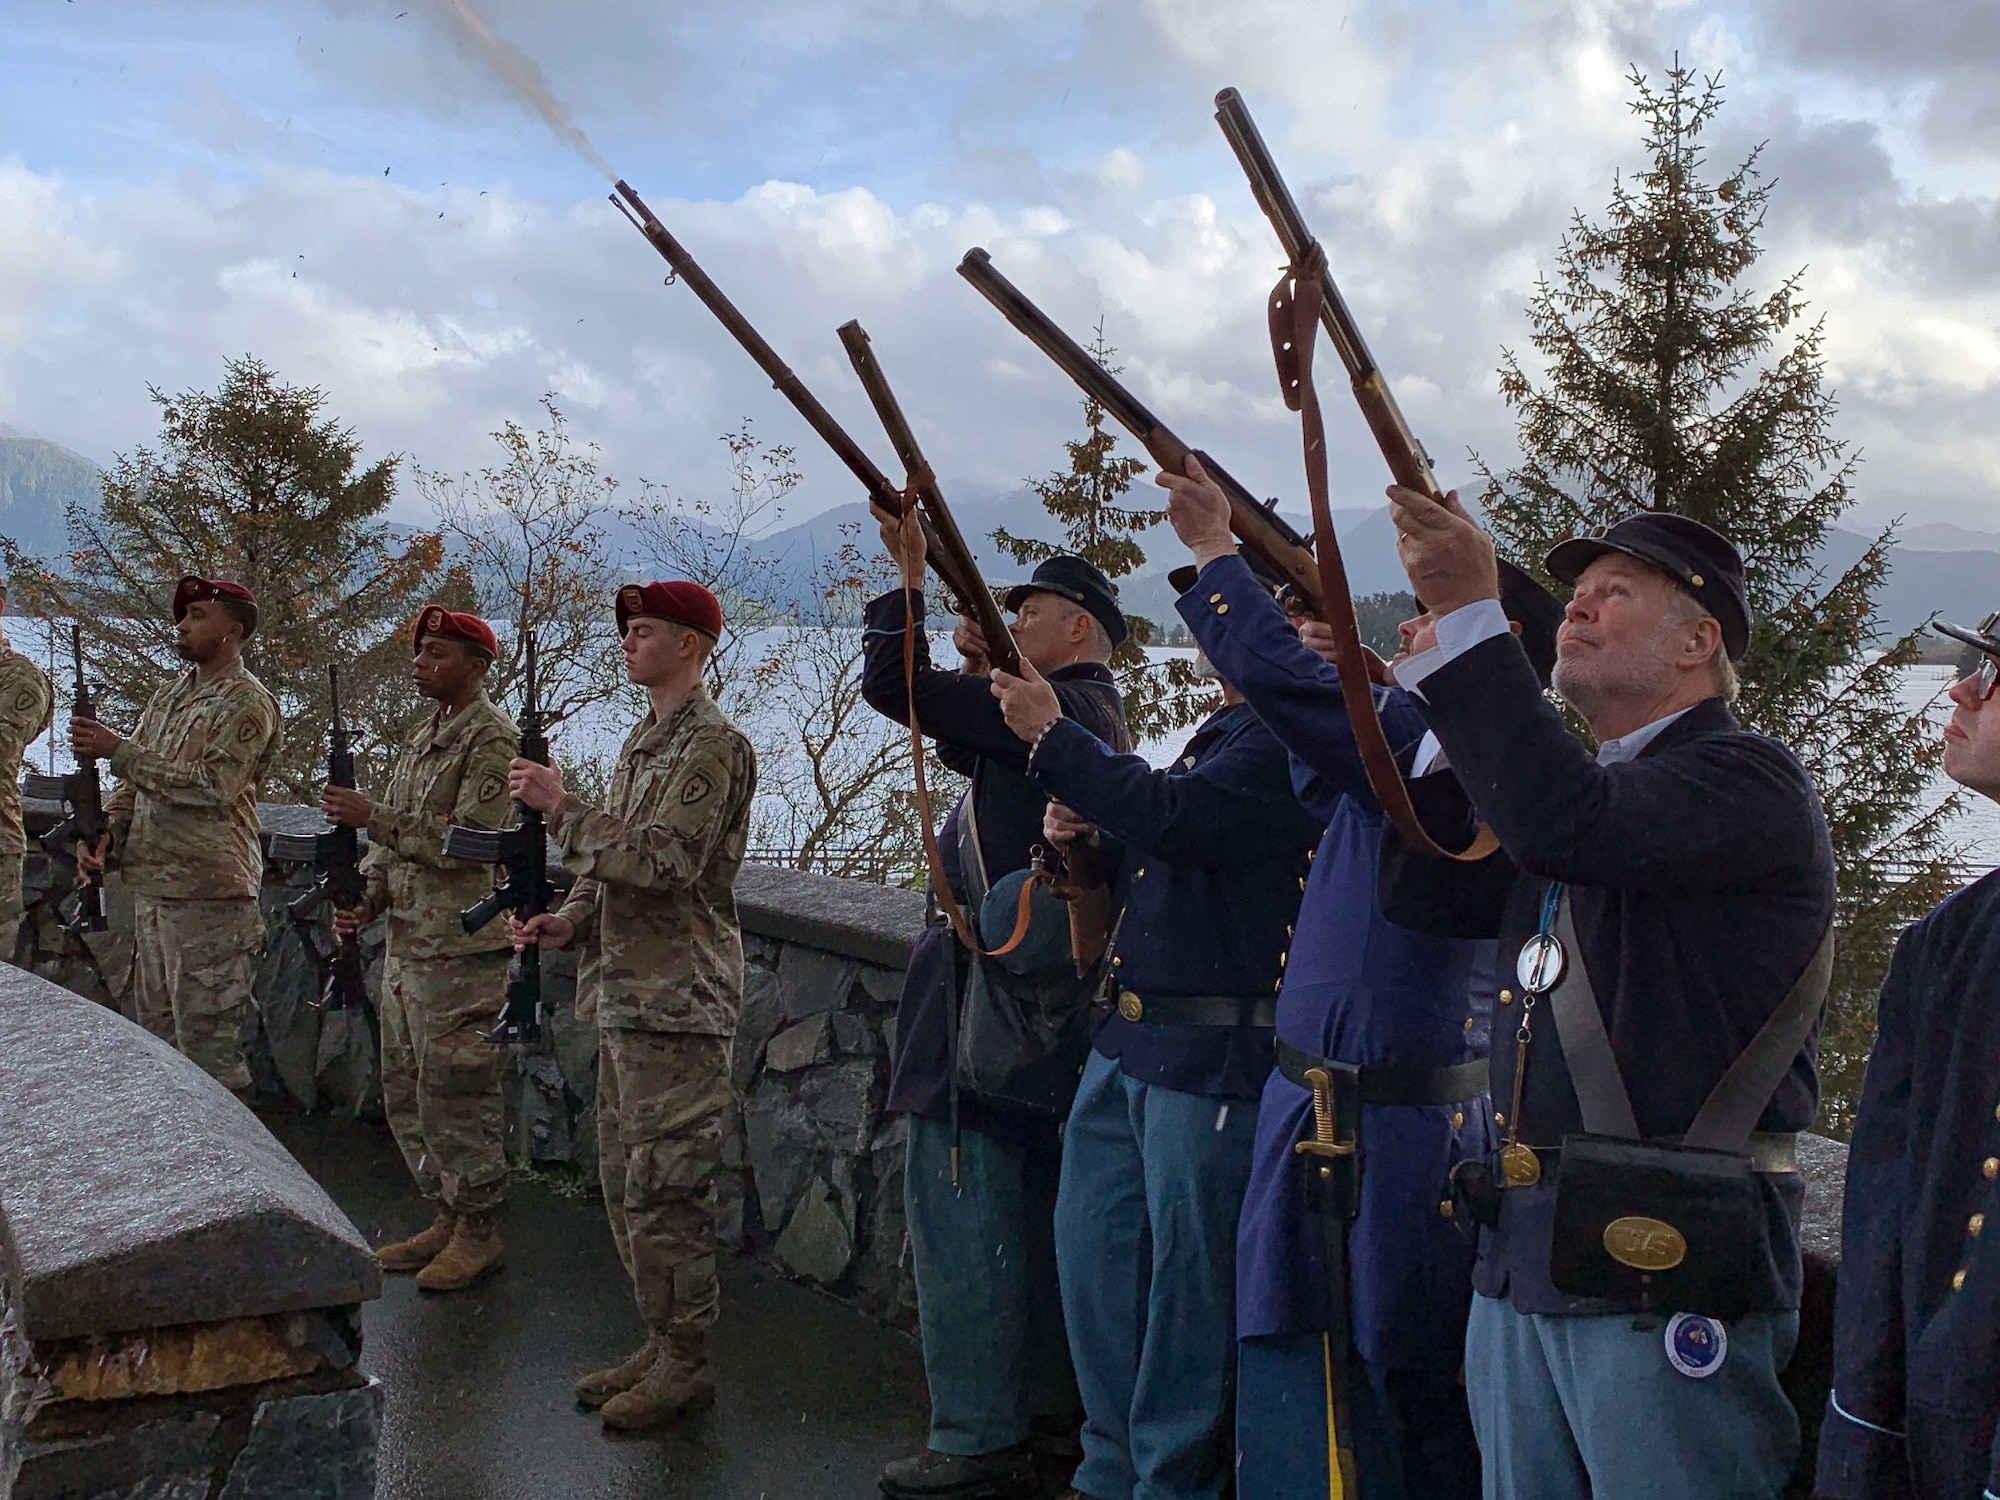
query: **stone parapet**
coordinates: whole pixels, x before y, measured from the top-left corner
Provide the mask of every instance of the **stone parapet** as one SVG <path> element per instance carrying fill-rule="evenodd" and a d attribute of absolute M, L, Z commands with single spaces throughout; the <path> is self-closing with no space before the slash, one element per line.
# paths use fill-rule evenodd
<path fill-rule="evenodd" d="M 381 1292 L 376 1261 L 355 1227 L 244 1105 L 173 1049 L 102 1006 L 11 965 L 0 968 L 0 1277 L 0 1500 L 224 1495 L 361 1500 L 371 1494 L 381 1392 L 359 1371 L 360 1304 Z"/>

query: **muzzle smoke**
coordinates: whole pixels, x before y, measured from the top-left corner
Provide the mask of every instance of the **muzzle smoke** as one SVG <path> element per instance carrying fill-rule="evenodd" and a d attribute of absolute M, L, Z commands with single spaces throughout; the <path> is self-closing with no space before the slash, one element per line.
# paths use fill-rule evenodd
<path fill-rule="evenodd" d="M 494 72 L 541 115 L 555 135 L 584 158 L 615 185 L 618 176 L 598 153 L 583 130 L 573 122 L 549 90 L 547 79 L 539 65 L 511 44 L 498 37 L 466 0 L 443 0 L 438 9 L 452 24 L 452 29 Z"/>

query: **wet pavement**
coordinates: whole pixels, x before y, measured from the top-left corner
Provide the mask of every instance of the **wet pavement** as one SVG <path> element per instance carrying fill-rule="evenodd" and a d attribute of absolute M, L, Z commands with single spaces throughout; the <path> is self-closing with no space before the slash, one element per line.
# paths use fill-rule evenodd
<path fill-rule="evenodd" d="M 596 1198 L 569 1199 L 535 1183 L 516 1187 L 506 1212 L 507 1268 L 462 1294 L 427 1297 L 407 1277 L 390 1278 L 382 1299 L 365 1308 L 363 1366 L 383 1381 L 386 1396 L 378 1500 L 639 1500 L 867 1500 L 883 1464 L 923 1446 L 927 1405 L 919 1353 L 911 1340 L 738 1257 L 724 1255 L 724 1311 L 710 1344 L 718 1381 L 717 1406 L 662 1435 L 611 1437 L 570 1398 L 575 1375 L 625 1356 L 643 1336 Z M 385 1132 L 370 1125 L 319 1116 L 271 1115 L 265 1121 L 377 1245 L 429 1221 Z"/>

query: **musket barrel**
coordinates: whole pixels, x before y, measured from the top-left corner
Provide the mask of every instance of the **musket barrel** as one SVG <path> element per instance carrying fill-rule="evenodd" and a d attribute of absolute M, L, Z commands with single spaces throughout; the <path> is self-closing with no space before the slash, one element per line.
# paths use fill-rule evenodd
<path fill-rule="evenodd" d="M 615 183 L 617 193 L 640 215 L 640 230 L 686 284 L 770 378 L 775 388 L 784 395 L 862 484 L 874 500 L 894 507 L 892 498 L 900 492 L 802 382 L 628 184 L 621 180 Z"/>

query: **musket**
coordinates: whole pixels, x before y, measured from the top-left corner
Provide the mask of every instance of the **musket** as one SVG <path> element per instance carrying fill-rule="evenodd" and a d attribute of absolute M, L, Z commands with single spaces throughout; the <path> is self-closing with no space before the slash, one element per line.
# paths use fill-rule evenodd
<path fill-rule="evenodd" d="M 1308 540 L 1278 514 L 1275 505 L 1261 502 L 1208 453 L 1190 447 L 993 265 L 989 252 L 977 246 L 965 253 L 957 272 L 1144 447 L 1160 469 L 1185 475 L 1187 458 L 1192 454 L 1230 500 L 1230 527 L 1262 574 L 1297 594 L 1312 613 L 1318 614 L 1321 600 L 1320 580 Z"/>
<path fill-rule="evenodd" d="M 1257 203 L 1271 223 L 1292 268 L 1317 267 L 1321 286 L 1320 321 L 1347 371 L 1356 400 L 1397 484 L 1443 501 L 1428 454 L 1413 433 L 1326 265 L 1324 249 L 1312 234 L 1238 90 L 1226 87 L 1215 96 L 1216 119 L 1248 178 Z M 1295 391 L 1287 389 L 1287 401 L 1296 411 L 1298 403 Z"/>
<path fill-rule="evenodd" d="M 547 833 L 542 812 L 515 801 L 516 822 L 510 829 L 496 830 L 449 825 L 441 852 L 445 857 L 496 866 L 496 884 L 486 897 L 460 913 L 461 928 L 469 935 L 480 930 L 505 911 L 524 921 L 547 911 L 551 894 L 547 858 Z M 540 1035 L 543 1020 L 539 945 L 533 941 L 514 953 L 508 971 L 503 1010 L 497 1025 L 483 1037 L 494 1044 L 531 1042 Z M 549 764 L 549 748 L 538 698 L 536 639 L 531 632 L 526 639 L 526 691 L 519 723 L 518 757 L 541 765 Z"/>
<path fill-rule="evenodd" d="M 1254 196 L 1275 229 L 1289 261 L 1268 301 L 1270 339 L 1286 406 L 1301 413 L 1305 465 L 1324 607 L 1317 612 L 1331 628 L 1333 654 L 1358 752 L 1370 784 L 1389 822 L 1418 854 L 1459 861 L 1478 861 L 1500 847 L 1490 829 L 1482 826 L 1466 848 L 1448 851 L 1430 837 L 1413 805 L 1367 684 L 1370 671 L 1332 518 L 1324 415 L 1312 376 L 1318 329 L 1325 328 L 1346 369 L 1355 398 L 1397 484 L 1444 503 L 1429 457 L 1409 427 L 1330 272 L 1323 246 L 1313 237 L 1238 91 L 1224 88 L 1216 97 L 1216 118 L 1251 183 Z"/>
<path fill-rule="evenodd" d="M 1019 651 L 992 592 L 980 582 L 978 568 L 931 469 L 873 351 L 868 333 L 853 319 L 838 329 L 838 336 L 906 472 L 906 491 L 927 523 L 927 556 L 935 549 L 935 564 L 942 578 L 958 576 L 972 581 L 966 587 L 947 583 L 983 634 L 990 664 L 1015 676 L 1023 675 Z"/>
<path fill-rule="evenodd" d="M 74 771 L 60 776 L 29 772 L 24 779 L 22 791 L 26 797 L 59 802 L 67 809 L 67 817 L 39 839 L 44 851 L 97 847 L 109 827 L 102 805 L 101 776 L 95 757 L 78 757 Z M 104 932 L 108 927 L 102 872 L 81 873 L 76 890 L 74 913 L 62 924 L 64 932 Z M 73 711 L 75 718 L 96 719 L 92 692 L 84 674 L 79 621 L 72 621 Z"/>
<path fill-rule="evenodd" d="M 753 359 L 811 427 L 860 482 L 871 504 L 897 517 L 907 513 L 912 499 L 895 485 L 820 402 L 629 185 L 620 179 L 610 201 L 645 237 L 672 268 L 668 283 L 683 281 Z M 933 528 L 932 519 L 920 508 L 929 562 L 949 591 L 967 610 L 977 610 L 981 594 L 989 595 L 975 567 L 958 565 L 958 557 Z"/>
<path fill-rule="evenodd" d="M 318 1007 L 339 1010 L 359 1009 L 365 1006 L 365 967 L 358 932 L 336 938 L 331 954 L 322 958 L 314 933 L 316 916 L 323 906 L 339 912 L 361 906 L 365 899 L 365 880 L 360 870 L 361 838 L 358 829 L 332 824 L 308 834 L 274 833 L 269 842 L 273 860 L 312 864 L 320 876 L 312 887 L 287 906 L 287 914 L 304 946 L 325 971 Z M 351 790 L 356 787 L 354 759 L 341 711 L 337 664 L 329 664 L 330 713 L 327 785 Z"/>

